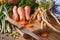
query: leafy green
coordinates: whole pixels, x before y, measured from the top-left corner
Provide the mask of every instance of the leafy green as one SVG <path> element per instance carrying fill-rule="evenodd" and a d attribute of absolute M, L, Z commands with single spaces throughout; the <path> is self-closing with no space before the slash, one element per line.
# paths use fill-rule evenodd
<path fill-rule="evenodd" d="M 18 6 L 26 7 L 24 6 L 29 5 L 31 7 L 33 7 L 35 5 L 35 1 L 37 0 L 20 0 L 20 2 Z"/>
<path fill-rule="evenodd" d="M 41 1 L 41 3 L 38 8 L 38 9 L 45 8 L 48 15 L 49 15 L 50 11 L 50 10 L 53 6 L 54 3 L 53 0 L 50 0 L 46 2 Z"/>
<path fill-rule="evenodd" d="M 43 7 L 47 9 L 47 10 L 51 10 L 50 9 L 52 6 L 54 2 L 53 1 L 53 0 L 48 1 L 50 2 L 41 2 L 41 5 L 40 3 L 39 8 L 42 8 Z"/>
<path fill-rule="evenodd" d="M 1 22 L 0 26 L 1 25 L 0 29 L 1 33 L 6 33 L 6 32 L 10 33 L 11 31 L 10 23 L 9 23 L 6 21 L 5 20 L 6 17 L 10 17 L 10 13 L 12 10 L 13 6 L 10 5 L 6 3 L 0 6 L 0 21 L 1 19 L 0 24 Z"/>
<path fill-rule="evenodd" d="M 3 16 L 2 11 L 3 7 L 1 5 L 0 8 L 0 20 L 4 15 Z"/>
<path fill-rule="evenodd" d="M 28 5 L 32 7 L 35 5 L 35 1 L 37 0 L 26 0 L 26 5 Z"/>
<path fill-rule="evenodd" d="M 0 19 L 2 19 L 6 14 L 6 16 L 10 16 L 10 12 L 12 11 L 13 6 L 10 5 L 6 3 L 5 4 L 0 6 Z"/>
<path fill-rule="evenodd" d="M 6 7 L 4 7 L 4 11 L 2 11 L 5 16 L 8 17 L 9 17 L 8 11 L 7 11 Z"/>

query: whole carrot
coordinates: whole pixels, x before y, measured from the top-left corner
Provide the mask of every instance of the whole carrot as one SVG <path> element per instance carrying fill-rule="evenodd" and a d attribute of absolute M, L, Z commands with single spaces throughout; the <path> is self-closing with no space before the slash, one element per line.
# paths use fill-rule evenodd
<path fill-rule="evenodd" d="M 13 7 L 13 11 L 12 18 L 16 21 L 20 20 L 19 19 L 18 17 L 17 6 L 15 6 Z"/>
<path fill-rule="evenodd" d="M 25 16 L 27 21 L 31 20 L 30 19 L 30 14 L 31 10 L 30 6 L 25 6 Z"/>
<path fill-rule="evenodd" d="M 20 24 L 25 24 L 25 12 L 23 7 L 19 7 L 18 10 L 18 12 L 20 20 Z"/>

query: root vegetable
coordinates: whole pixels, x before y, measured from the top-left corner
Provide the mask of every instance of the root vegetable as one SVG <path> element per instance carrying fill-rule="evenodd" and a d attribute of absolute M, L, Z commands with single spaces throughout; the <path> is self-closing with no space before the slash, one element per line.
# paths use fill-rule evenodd
<path fill-rule="evenodd" d="M 37 17 L 37 21 L 41 22 L 41 16 L 38 12 Z"/>
<path fill-rule="evenodd" d="M 18 0 L 8 0 L 9 5 L 10 4 L 14 4 L 13 5 L 18 3 L 20 1 Z"/>
<path fill-rule="evenodd" d="M 25 21 L 19 21 L 20 24 L 23 25 L 27 24 L 27 22 Z"/>
<path fill-rule="evenodd" d="M 18 9 L 18 13 L 19 15 L 20 21 L 25 21 L 25 12 L 23 7 L 19 7 Z"/>
<path fill-rule="evenodd" d="M 60 25 L 60 23 L 57 17 L 50 11 L 51 16 L 55 19 L 58 24 Z"/>
<path fill-rule="evenodd" d="M 42 11 L 40 9 L 39 11 L 42 17 L 42 20 L 46 23 L 48 27 L 53 29 L 55 31 L 59 33 L 60 33 L 60 31 L 55 28 L 47 21 L 46 20 L 43 15 L 45 13 L 40 12 Z"/>
<path fill-rule="evenodd" d="M 19 7 L 18 10 L 19 17 L 20 21 L 18 22 L 22 25 L 25 25 L 26 24 L 25 17 L 25 12 L 23 7 Z"/>
<path fill-rule="evenodd" d="M 31 10 L 30 6 L 25 6 L 25 15 L 28 22 L 30 19 L 30 14 Z"/>
<path fill-rule="evenodd" d="M 41 25 L 40 29 L 43 29 L 43 21 L 41 21 Z"/>
<path fill-rule="evenodd" d="M 41 36 L 45 38 L 46 37 L 49 35 L 46 33 L 42 33 Z"/>
<path fill-rule="evenodd" d="M 33 25 L 29 23 L 29 24 L 26 25 L 26 27 L 31 28 L 33 28 Z"/>
<path fill-rule="evenodd" d="M 19 19 L 17 10 L 17 6 L 14 6 L 13 9 L 13 13 L 12 18 L 16 21 L 20 20 Z"/>
<path fill-rule="evenodd" d="M 34 13 L 31 17 L 32 20 L 33 18 L 33 21 L 36 17 L 38 13 L 38 12 L 37 8 Z"/>

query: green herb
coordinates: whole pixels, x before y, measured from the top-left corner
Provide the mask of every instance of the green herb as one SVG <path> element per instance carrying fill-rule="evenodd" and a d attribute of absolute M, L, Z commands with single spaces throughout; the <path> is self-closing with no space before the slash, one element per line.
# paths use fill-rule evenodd
<path fill-rule="evenodd" d="M 40 3 L 39 8 L 42 8 L 43 7 L 47 9 L 47 10 L 51 10 L 50 9 L 54 3 L 53 0 L 51 0 L 47 2 L 41 2 L 41 5 Z"/>
<path fill-rule="evenodd" d="M 37 0 L 20 0 L 20 2 L 18 6 L 26 7 L 24 6 L 29 5 L 31 7 L 33 7 L 35 5 L 35 1 Z"/>

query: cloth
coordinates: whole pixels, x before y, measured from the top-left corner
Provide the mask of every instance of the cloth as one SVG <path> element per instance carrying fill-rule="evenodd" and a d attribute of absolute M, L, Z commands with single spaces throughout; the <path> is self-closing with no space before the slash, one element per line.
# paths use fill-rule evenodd
<path fill-rule="evenodd" d="M 51 10 L 58 18 L 59 20 L 60 18 L 60 0 L 53 0 L 54 2 L 54 6 Z M 43 0 L 45 2 L 50 0 Z"/>
<path fill-rule="evenodd" d="M 55 3 L 53 8 L 52 9 L 52 13 L 53 11 L 58 18 L 59 20 L 60 18 L 60 0 L 54 0 Z"/>

